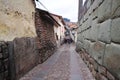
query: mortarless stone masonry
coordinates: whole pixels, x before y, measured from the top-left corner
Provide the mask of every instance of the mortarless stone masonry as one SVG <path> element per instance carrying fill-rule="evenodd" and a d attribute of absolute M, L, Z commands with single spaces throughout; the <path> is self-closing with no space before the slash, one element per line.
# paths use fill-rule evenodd
<path fill-rule="evenodd" d="M 79 11 L 79 16 L 83 15 L 81 19 L 79 19 L 78 24 L 79 22 L 78 35 L 78 39 L 76 47 L 76 51 L 80 54 L 83 59 L 88 66 L 93 75 L 96 79 L 97 80 L 120 80 L 120 62 L 119 64 L 120 58 L 120 42 L 119 38 L 120 38 L 119 26 L 120 18 L 119 14 L 120 10 L 120 0 L 88 0 L 84 6 L 80 6 Z M 87 6 L 90 6 L 87 8 L 83 8 Z M 84 15 L 83 13 L 84 11 Z"/>

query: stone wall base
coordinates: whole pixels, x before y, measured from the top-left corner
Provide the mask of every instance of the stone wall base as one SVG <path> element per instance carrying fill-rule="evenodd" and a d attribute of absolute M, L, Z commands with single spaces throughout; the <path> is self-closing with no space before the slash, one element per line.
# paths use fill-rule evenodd
<path fill-rule="evenodd" d="M 37 42 L 36 38 L 22 37 L 24 38 L 15 38 L 13 41 L 7 42 L 4 41 L 0 42 L 0 80 L 18 80 L 28 72 L 36 66 L 41 63 L 42 63 L 50 57 L 56 50 L 56 46 L 53 44 L 49 42 L 48 44 L 46 41 L 47 45 L 41 46 L 41 44 Z M 39 47 L 40 46 L 42 47 Z"/>
<path fill-rule="evenodd" d="M 119 80 L 113 76 L 107 69 L 108 68 L 106 68 L 98 63 L 97 62 L 96 60 L 89 55 L 89 53 L 88 53 L 84 50 L 82 49 L 79 53 L 79 54 L 89 69 L 94 77 L 95 77 L 96 80 Z"/>

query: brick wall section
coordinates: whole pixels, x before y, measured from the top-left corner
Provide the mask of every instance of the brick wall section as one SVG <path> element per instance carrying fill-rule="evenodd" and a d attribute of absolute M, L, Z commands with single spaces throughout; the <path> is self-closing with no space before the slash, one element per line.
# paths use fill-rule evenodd
<path fill-rule="evenodd" d="M 77 45 L 76 49 L 80 54 L 83 59 L 90 69 L 93 74 L 96 78 L 96 80 L 115 80 L 120 79 L 120 42 L 120 5 L 120 0 L 94 0 L 93 4 L 91 0 L 88 0 L 87 4 L 85 5 L 89 6 L 86 13 L 81 17 L 83 18 L 79 21 L 78 36 Z"/>
<path fill-rule="evenodd" d="M 35 19 L 35 23 L 37 35 L 38 35 L 37 40 L 39 44 L 38 45 L 39 47 L 38 48 L 40 55 L 42 59 L 41 59 L 40 63 L 44 61 L 51 55 L 52 55 L 52 54 L 54 51 L 56 47 L 56 43 L 54 33 L 54 26 L 53 28 L 54 24 L 55 23 L 52 23 L 43 18 L 43 16 L 39 11 L 37 8 L 36 11 L 35 16 L 36 14 Z"/>

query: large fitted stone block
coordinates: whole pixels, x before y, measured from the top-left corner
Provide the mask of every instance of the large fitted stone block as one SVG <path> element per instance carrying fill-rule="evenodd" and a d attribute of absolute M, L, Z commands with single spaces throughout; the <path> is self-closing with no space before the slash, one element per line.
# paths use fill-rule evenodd
<path fill-rule="evenodd" d="M 92 9 L 91 5 L 87 12 L 90 16 L 91 15 L 93 10 Z"/>
<path fill-rule="evenodd" d="M 92 16 L 89 16 L 87 23 L 87 27 L 88 25 L 89 27 L 92 26 Z"/>
<path fill-rule="evenodd" d="M 98 9 L 94 9 L 96 10 L 92 13 L 91 17 L 92 15 L 92 20 L 94 20 L 98 18 Z"/>
<path fill-rule="evenodd" d="M 120 18 L 116 18 L 118 19 L 114 19 L 112 22 L 111 33 L 111 37 L 113 42 L 117 42 L 120 43 Z"/>
<path fill-rule="evenodd" d="M 83 43 L 82 43 L 79 41 L 77 41 L 76 46 L 76 50 L 77 52 L 81 51 L 81 50 L 83 47 Z"/>
<path fill-rule="evenodd" d="M 111 74 L 113 74 L 120 79 L 120 45 L 112 43 L 112 44 L 107 45 L 106 47 L 104 59 L 104 66 L 108 68 L 107 69 L 111 72 L 113 73 Z"/>
<path fill-rule="evenodd" d="M 91 42 L 92 41 L 97 41 L 98 37 L 98 33 L 99 23 L 98 25 L 96 21 L 92 21 L 92 26 L 90 30 L 90 34 L 89 34 Z"/>
<path fill-rule="evenodd" d="M 82 31 L 85 31 L 87 28 L 88 27 L 87 22 L 85 22 L 83 23 L 81 29 L 82 27 Z"/>
<path fill-rule="evenodd" d="M 90 46 L 88 50 L 88 52 L 90 55 L 90 56 L 94 55 L 91 53 L 93 52 L 93 48 L 92 48 L 94 44 L 94 42 L 92 42 L 91 41 Z"/>
<path fill-rule="evenodd" d="M 112 9 L 111 13 L 112 11 L 112 16 L 113 18 L 116 17 L 120 16 L 120 0 L 113 0 L 112 3 Z"/>
<path fill-rule="evenodd" d="M 104 1 L 102 0 L 95 0 L 91 7 L 92 7 L 92 10 L 94 10 L 98 8 L 99 4 L 100 4 Z"/>
<path fill-rule="evenodd" d="M 86 31 L 85 30 L 82 34 L 84 38 L 85 36 Z"/>
<path fill-rule="evenodd" d="M 77 33 L 79 33 L 83 30 L 81 30 L 81 27 L 80 25 L 77 31 Z"/>
<path fill-rule="evenodd" d="M 85 22 L 88 17 L 88 15 L 86 13 L 83 18 L 84 18 L 84 20 Z"/>
<path fill-rule="evenodd" d="M 84 24 L 83 22 L 81 27 L 80 25 L 81 30 L 80 30 L 82 33 Z"/>
<path fill-rule="evenodd" d="M 105 21 L 105 20 L 110 18 L 111 16 L 111 10 L 112 0 L 104 0 L 104 1 L 101 5 L 100 7 L 99 5 L 98 12 L 99 10 L 98 17 L 99 18 L 98 22 L 102 22 Z"/>
<path fill-rule="evenodd" d="M 88 0 L 87 5 L 87 10 L 91 5 L 92 1 L 90 0 Z"/>
<path fill-rule="evenodd" d="M 86 29 L 85 36 L 85 37 L 83 38 L 88 39 L 90 40 L 90 29 L 88 29 L 87 31 Z"/>
<path fill-rule="evenodd" d="M 87 40 L 84 40 L 84 50 L 85 48 L 87 52 L 89 52 L 90 44 L 91 42 Z"/>
<path fill-rule="evenodd" d="M 88 17 L 89 19 L 89 12 L 87 11 L 85 15 L 87 16 L 85 16 L 87 20 Z"/>
<path fill-rule="evenodd" d="M 83 16 L 81 20 L 80 19 L 80 24 L 82 24 L 84 19 Z"/>
<path fill-rule="evenodd" d="M 79 33 L 77 36 L 77 41 L 83 42 L 84 38 L 82 34 L 84 33 Z"/>
<path fill-rule="evenodd" d="M 105 47 L 105 43 L 98 41 L 94 43 L 91 48 L 92 48 L 92 56 L 98 63 L 102 65 L 104 54 Z"/>
<path fill-rule="evenodd" d="M 111 29 L 110 31 L 111 27 L 111 19 L 110 19 L 106 21 L 102 23 L 101 22 L 99 29 L 98 28 L 99 32 L 98 31 L 99 35 L 98 33 L 98 39 L 103 42 L 108 43 L 112 42 L 111 41 Z"/>
<path fill-rule="evenodd" d="M 91 24 L 92 21 L 90 16 L 86 21 L 85 19 L 85 21 L 82 25 L 82 30 L 84 30 L 84 31 L 90 27 L 92 23 Z"/>

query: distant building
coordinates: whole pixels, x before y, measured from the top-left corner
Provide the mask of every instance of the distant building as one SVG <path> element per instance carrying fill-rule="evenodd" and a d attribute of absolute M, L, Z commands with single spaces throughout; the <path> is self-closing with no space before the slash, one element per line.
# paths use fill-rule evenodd
<path fill-rule="evenodd" d="M 66 22 L 67 29 L 66 32 L 70 34 L 69 35 L 75 43 L 77 40 L 77 27 L 78 29 L 77 23 L 73 22 Z"/>
<path fill-rule="evenodd" d="M 57 26 L 55 24 L 54 29 L 54 33 L 57 45 L 57 46 L 61 46 L 60 45 L 62 42 L 65 36 L 64 31 L 65 33 L 65 23 L 62 17 L 62 16 L 54 14 L 51 13 L 52 17 L 61 25 Z"/>

